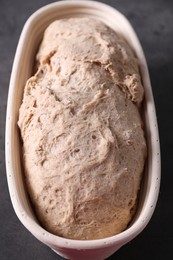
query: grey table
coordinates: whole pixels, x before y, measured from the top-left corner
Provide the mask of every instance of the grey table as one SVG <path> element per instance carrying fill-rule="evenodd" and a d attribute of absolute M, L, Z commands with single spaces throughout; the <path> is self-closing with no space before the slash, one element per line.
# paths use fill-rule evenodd
<path fill-rule="evenodd" d="M 158 204 L 152 219 L 146 229 L 136 238 L 113 255 L 108 259 L 127 259 L 131 260 L 162 259 L 166 260 L 173 259 L 173 252 L 172 248 L 173 236 L 173 193 L 172 189 L 173 183 L 173 115 L 173 103 L 172 99 L 173 91 L 173 1 L 163 0 L 146 0 L 142 1 L 138 0 L 114 0 L 104 1 L 124 13 L 130 21 L 138 35 L 144 50 L 147 60 L 149 68 L 157 112 L 160 133 L 162 157 L 162 181 Z M 48 0 L 0 0 L 0 260 L 29 260 L 31 259 L 46 260 L 63 259 L 56 254 L 33 237 L 22 225 L 16 216 L 12 207 L 8 191 L 5 166 L 4 137 L 5 119 L 6 105 L 9 81 L 13 60 L 18 40 L 25 21 L 36 9 L 51 2 Z"/>

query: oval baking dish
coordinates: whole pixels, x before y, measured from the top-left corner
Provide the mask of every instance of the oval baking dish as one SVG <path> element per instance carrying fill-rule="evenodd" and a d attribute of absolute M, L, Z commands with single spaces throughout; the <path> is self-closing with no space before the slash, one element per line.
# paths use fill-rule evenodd
<path fill-rule="evenodd" d="M 148 70 L 143 51 L 136 35 L 133 29 L 126 18 L 116 10 L 102 3 L 91 1 L 62 1 L 47 5 L 34 13 L 27 21 L 21 34 L 17 48 L 12 71 L 9 89 L 6 119 L 6 164 L 8 185 L 12 203 L 15 211 L 18 217 L 25 227 L 38 239 L 51 248 L 60 255 L 68 259 L 90 259 L 99 260 L 107 258 L 122 246 L 131 240 L 143 230 L 151 218 L 157 202 L 160 184 L 160 150 L 158 130 L 155 108 Z M 92 17 L 100 20 L 116 31 L 121 33 L 134 51 L 139 61 L 140 70 L 145 93 L 145 98 L 143 106 L 143 116 L 145 124 L 145 131 L 147 140 L 148 152 L 148 158 L 146 163 L 145 172 L 140 193 L 137 211 L 131 223 L 126 230 L 117 235 L 107 238 L 89 241 L 71 240 L 56 236 L 43 229 L 36 219 L 26 192 L 23 178 L 19 132 L 17 127 L 18 113 L 22 98 L 24 86 L 27 79 L 31 76 L 34 58 L 45 29 L 53 20 L 69 17 L 76 17 L 83 16 Z"/>

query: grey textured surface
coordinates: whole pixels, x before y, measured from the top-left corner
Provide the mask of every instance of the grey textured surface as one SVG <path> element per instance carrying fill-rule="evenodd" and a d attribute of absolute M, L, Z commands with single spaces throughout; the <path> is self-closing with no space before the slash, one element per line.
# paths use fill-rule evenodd
<path fill-rule="evenodd" d="M 136 238 L 113 255 L 109 259 L 125 260 L 164 259 L 173 259 L 172 240 L 173 242 L 173 207 L 172 203 L 173 193 L 172 187 L 173 179 L 172 149 L 173 145 L 173 125 L 172 121 L 173 107 L 172 96 L 173 92 L 172 88 L 173 76 L 172 70 L 173 66 L 173 1 L 163 0 L 147 0 L 143 1 L 135 0 L 110 0 L 108 1 L 102 1 L 116 8 L 127 16 L 137 33 L 143 47 L 147 60 L 149 68 L 155 101 L 158 119 L 160 134 L 162 158 L 162 181 L 158 204 L 152 219 L 145 230 Z M 16 216 L 12 207 L 7 187 L 5 164 L 5 153 L 4 149 L 5 139 L 5 117 L 8 88 L 13 59 L 20 34 L 25 21 L 31 14 L 43 5 L 50 3 L 50 0 L 14 0 L 0 0 L 0 260 L 24 260 L 37 259 L 47 260 L 62 259 L 47 247 L 42 244 L 31 235 L 22 225 Z"/>

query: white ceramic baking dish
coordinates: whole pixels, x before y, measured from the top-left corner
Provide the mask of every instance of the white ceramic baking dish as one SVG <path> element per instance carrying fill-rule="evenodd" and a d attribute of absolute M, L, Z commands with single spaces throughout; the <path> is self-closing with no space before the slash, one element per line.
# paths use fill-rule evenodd
<path fill-rule="evenodd" d="M 142 48 L 133 29 L 125 17 L 116 10 L 102 3 L 90 1 L 62 1 L 47 5 L 36 12 L 27 20 L 20 37 L 13 65 L 9 89 L 6 122 L 6 164 L 8 184 L 12 203 L 15 211 L 18 217 L 25 227 L 38 239 L 51 248 L 60 255 L 68 259 L 79 259 L 102 260 L 108 257 L 121 247 L 139 234 L 145 227 L 149 221 L 155 208 L 158 197 L 160 182 L 160 151 L 158 129 L 155 108 L 147 65 Z M 40 226 L 35 216 L 27 196 L 23 179 L 22 164 L 20 156 L 21 151 L 18 127 L 17 128 L 18 111 L 21 103 L 25 82 L 31 76 L 34 59 L 38 46 L 42 38 L 44 30 L 53 20 L 68 17 L 76 16 L 87 16 L 99 19 L 115 30 L 121 33 L 131 46 L 135 52 L 139 62 L 143 85 L 145 89 L 145 98 L 143 110 L 148 148 L 148 157 L 137 210 L 136 214 L 130 226 L 123 232 L 112 237 L 91 241 L 81 241 L 62 238 L 54 235 L 48 232 Z"/>

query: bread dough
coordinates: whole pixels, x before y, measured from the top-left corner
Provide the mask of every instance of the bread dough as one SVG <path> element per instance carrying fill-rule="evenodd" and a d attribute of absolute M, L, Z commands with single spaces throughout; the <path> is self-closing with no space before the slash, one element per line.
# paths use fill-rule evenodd
<path fill-rule="evenodd" d="M 23 158 L 27 188 L 39 220 L 48 231 L 59 236 L 74 239 L 98 239 L 114 235 L 124 230 L 132 218 L 137 199 L 146 156 L 146 145 L 140 112 L 140 108 L 144 93 L 140 77 L 138 62 L 133 52 L 124 39 L 118 34 L 101 22 L 90 18 L 72 18 L 54 21 L 45 31 L 44 36 L 36 57 L 36 74 L 28 79 L 24 91 L 23 101 L 19 113 L 19 119 L 18 123 L 23 141 Z"/>

